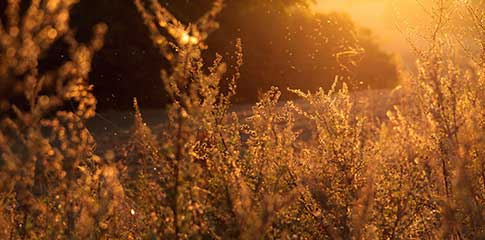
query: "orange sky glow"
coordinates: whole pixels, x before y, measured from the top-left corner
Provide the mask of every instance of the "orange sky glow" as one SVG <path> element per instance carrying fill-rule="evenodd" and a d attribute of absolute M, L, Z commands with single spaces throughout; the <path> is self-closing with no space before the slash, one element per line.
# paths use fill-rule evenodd
<path fill-rule="evenodd" d="M 422 8 L 416 0 L 317 0 L 316 11 L 323 12 L 342 12 L 348 14 L 357 25 L 371 29 L 377 39 L 384 50 L 395 54 L 399 56 L 405 65 L 413 64 L 413 54 L 403 33 L 409 26 L 426 20 Z M 428 0 L 421 1 L 424 5 Z"/>

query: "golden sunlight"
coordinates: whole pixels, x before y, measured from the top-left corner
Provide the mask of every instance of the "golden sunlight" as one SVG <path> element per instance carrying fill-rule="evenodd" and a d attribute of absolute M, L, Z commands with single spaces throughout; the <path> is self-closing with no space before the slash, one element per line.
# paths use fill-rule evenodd
<path fill-rule="evenodd" d="M 396 54 L 401 57 L 405 65 L 414 64 L 414 58 L 405 36 L 406 32 L 410 31 L 409 26 L 423 21 L 427 17 L 424 11 L 424 7 L 430 4 L 431 0 L 423 0 L 419 1 L 413 0 L 342 0 L 338 1 L 324 0 L 318 0 L 315 9 L 318 12 L 326 13 L 331 12 L 336 12 L 348 14 L 357 25 L 370 29 L 376 36 L 380 43 L 386 51 Z"/>
<path fill-rule="evenodd" d="M 122 1 L 40 0 L 0 0 L 0 239 L 165 239 L 174 240 L 197 239 L 376 239 L 485 239 L 485 0 L 126 0 Z"/>

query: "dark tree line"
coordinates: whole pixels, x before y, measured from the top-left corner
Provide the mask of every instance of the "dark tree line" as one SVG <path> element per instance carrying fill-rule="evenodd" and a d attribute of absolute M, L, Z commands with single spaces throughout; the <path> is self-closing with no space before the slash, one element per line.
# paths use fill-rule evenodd
<path fill-rule="evenodd" d="M 238 83 L 238 93 L 235 100 L 239 102 L 255 101 L 259 93 L 274 85 L 284 90 L 288 87 L 312 90 L 321 87 L 327 88 L 333 83 L 336 74 L 346 80 L 353 89 L 393 87 L 397 82 L 398 75 L 392 56 L 380 50 L 369 32 L 360 30 L 347 16 L 339 14 L 313 14 L 308 8 L 313 2 L 306 0 L 226 0 L 223 12 L 219 17 L 220 27 L 208 40 L 209 49 L 204 53 L 210 64 L 216 52 L 226 57 L 233 55 L 235 39 L 242 38 L 245 63 L 241 70 L 241 79 Z M 78 39 L 87 41 L 91 36 L 93 24 L 104 22 L 109 26 L 104 48 L 95 55 L 90 80 L 94 85 L 99 108 L 126 108 L 131 106 L 132 97 L 137 97 L 142 107 L 162 106 L 167 102 L 160 78 L 160 68 L 168 65 L 161 60 L 157 49 L 153 46 L 146 28 L 134 5 L 133 0 L 82 0 L 72 11 L 71 25 L 76 31 Z M 210 7 L 212 0 L 161 0 L 179 20 L 186 22 L 194 21 Z M 46 70 L 65 60 L 64 43 L 60 42 L 42 62 L 42 68 Z"/>

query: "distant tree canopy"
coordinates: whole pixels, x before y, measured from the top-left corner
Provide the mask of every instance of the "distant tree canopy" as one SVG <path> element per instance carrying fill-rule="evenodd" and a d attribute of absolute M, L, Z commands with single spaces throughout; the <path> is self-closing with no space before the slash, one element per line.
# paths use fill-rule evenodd
<path fill-rule="evenodd" d="M 238 93 L 235 100 L 239 102 L 255 101 L 259 93 L 274 85 L 284 90 L 288 87 L 312 90 L 319 87 L 328 88 L 333 82 L 336 75 L 343 77 L 353 89 L 393 87 L 397 82 L 398 75 L 392 56 L 381 51 L 369 31 L 361 31 L 346 15 L 313 13 L 309 9 L 315 0 L 226 0 L 224 9 L 219 18 L 220 28 L 212 34 L 208 40 L 209 49 L 204 53 L 209 64 L 217 52 L 229 61 L 234 51 L 235 40 L 240 37 L 243 43 L 244 57 L 241 79 L 238 83 Z M 136 9 L 132 0 L 98 0 L 96 1 L 80 1 L 73 10 L 71 24 L 81 41 L 90 39 L 93 25 L 100 22 L 108 23 L 109 28 L 104 48 L 95 55 L 90 80 L 95 86 L 95 93 L 101 108 L 130 108 L 133 97 L 137 97 L 142 107 L 162 106 L 167 102 L 160 78 L 160 68 L 167 66 L 159 56 L 158 50 L 154 47 L 142 19 Z M 160 0 L 181 22 L 190 22 L 195 20 L 211 6 L 213 0 Z M 63 46 L 60 42 L 50 55 L 46 57 L 45 68 L 64 60 Z"/>

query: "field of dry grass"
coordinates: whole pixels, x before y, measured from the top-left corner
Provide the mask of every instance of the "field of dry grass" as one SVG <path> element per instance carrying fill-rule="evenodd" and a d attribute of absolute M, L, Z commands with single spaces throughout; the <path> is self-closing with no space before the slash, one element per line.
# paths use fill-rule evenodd
<path fill-rule="evenodd" d="M 92 118 L 87 121 L 87 127 L 93 135 L 96 140 L 98 148 L 104 149 L 112 147 L 114 142 L 120 143 L 129 141 L 131 132 L 135 118 L 135 114 L 134 110 L 107 110 L 98 113 Z M 368 111 L 373 113 L 372 117 L 380 121 L 385 121 L 387 111 L 392 110 L 393 106 L 399 102 L 399 89 L 395 90 L 371 90 L 354 92 L 349 95 L 355 103 L 360 109 L 356 111 Z M 144 108 L 141 111 L 144 120 L 156 135 L 160 135 L 164 130 L 168 122 L 167 111 L 162 109 Z M 252 115 L 251 110 L 253 104 L 237 104 L 230 107 L 229 112 L 234 112 L 243 122 Z M 304 130 L 307 136 L 311 129 L 301 117 L 295 124 L 296 130 Z M 310 107 L 301 100 L 296 99 L 291 101 L 305 110 Z M 281 111 L 285 104 L 283 101 L 278 103 L 277 111 Z"/>
<path fill-rule="evenodd" d="M 403 77 L 400 87 L 393 90 L 351 92 L 343 80 L 336 81 L 331 89 L 305 93 L 297 89 L 290 90 L 297 98 L 293 101 L 281 101 L 281 90 L 274 87 L 262 95 L 257 103 L 249 105 L 232 105 L 231 100 L 236 93 L 243 57 L 243 44 L 238 40 L 233 54 L 236 64 L 227 66 L 219 55 L 207 70 L 202 53 L 207 37 L 217 26 L 216 17 L 222 9 L 223 0 L 214 1 L 213 8 L 191 25 L 184 25 L 157 1 L 135 0 L 135 4 L 161 57 L 170 64 L 171 70 L 161 69 L 161 79 L 171 101 L 164 110 L 142 109 L 134 98 L 132 111 L 96 112 L 96 99 L 88 82 L 92 57 L 102 47 L 107 25 L 96 25 L 91 42 L 79 43 L 68 26 L 69 10 L 75 2 L 70 0 L 33 1 L 20 18 L 19 1 L 10 0 L 7 7 L 8 25 L 0 24 L 0 79 L 8 83 L 17 83 L 29 105 L 25 108 L 7 100 L 0 121 L 0 239 L 485 239 L 485 51 L 466 51 L 470 61 L 463 63 L 462 45 L 449 39 L 447 18 L 454 16 L 456 6 L 437 0 L 432 12 L 429 46 L 416 50 L 419 74 Z M 57 40 L 65 41 L 69 49 L 69 60 L 57 69 L 41 73 L 37 67 L 42 55 Z M 484 10 L 478 4 L 462 3 L 476 28 L 478 46 L 485 46 Z M 228 90 L 223 92 L 219 86 L 223 78 L 230 80 Z"/>

